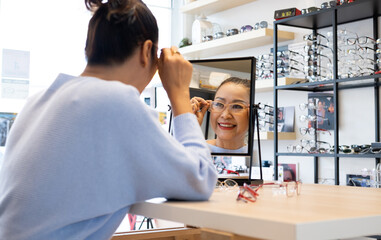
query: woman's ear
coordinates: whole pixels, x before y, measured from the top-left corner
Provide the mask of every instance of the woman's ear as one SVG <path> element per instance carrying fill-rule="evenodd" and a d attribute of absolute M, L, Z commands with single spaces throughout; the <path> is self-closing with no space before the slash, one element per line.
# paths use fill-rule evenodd
<path fill-rule="evenodd" d="M 140 59 L 140 61 L 143 67 L 144 67 L 148 66 L 151 60 L 151 50 L 153 46 L 153 44 L 151 40 L 146 40 L 142 45 Z"/>

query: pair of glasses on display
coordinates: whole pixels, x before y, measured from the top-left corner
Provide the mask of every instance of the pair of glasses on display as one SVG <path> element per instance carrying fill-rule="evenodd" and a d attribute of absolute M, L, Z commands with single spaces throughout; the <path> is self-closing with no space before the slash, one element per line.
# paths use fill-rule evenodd
<path fill-rule="evenodd" d="M 274 126 L 273 121 L 265 120 L 261 119 L 263 120 L 259 120 L 258 123 L 261 129 L 261 130 L 265 131 L 269 131 L 269 130 L 273 129 Z"/>
<path fill-rule="evenodd" d="M 301 139 L 300 142 L 301 146 L 305 147 L 308 146 L 313 147 L 317 147 L 319 145 L 320 147 L 320 144 L 324 144 L 329 145 L 329 148 L 331 148 L 331 146 L 328 142 L 322 141 L 317 140 L 317 141 L 313 139 Z"/>
<path fill-rule="evenodd" d="M 310 122 L 317 121 L 319 122 L 324 121 L 328 121 L 328 125 L 330 125 L 329 120 L 328 118 L 325 118 L 319 115 L 301 115 L 300 114 L 299 119 L 301 122 L 312 121 Z"/>
<path fill-rule="evenodd" d="M 258 110 L 258 115 L 259 119 L 265 120 L 266 121 L 273 122 L 274 120 L 274 116 L 272 114 L 264 112 L 265 111 L 261 111 L 259 112 Z"/>
<path fill-rule="evenodd" d="M 364 44 L 377 44 L 381 41 L 380 39 L 376 39 L 366 36 L 361 36 L 359 37 L 350 37 L 346 39 L 346 43 L 347 45 Z"/>
<path fill-rule="evenodd" d="M 332 62 L 331 58 L 325 55 L 319 53 L 315 53 L 313 54 L 304 56 L 304 60 L 309 63 L 307 64 L 310 65 L 316 65 L 318 60 L 318 58 L 323 58 L 328 60 L 331 65 L 332 63 Z"/>
<path fill-rule="evenodd" d="M 273 59 L 273 55 L 271 54 L 263 54 L 258 56 L 258 61 L 272 61 Z"/>
<path fill-rule="evenodd" d="M 240 28 L 240 32 L 242 33 L 247 32 L 254 30 L 257 30 L 263 28 L 267 28 L 268 26 L 268 22 L 266 21 L 262 21 L 257 23 L 254 25 L 254 27 L 251 25 L 245 25 Z"/>
<path fill-rule="evenodd" d="M 301 135 L 306 135 L 308 132 L 308 134 L 313 136 L 315 135 L 317 131 L 325 133 L 329 133 L 327 134 L 331 135 L 330 131 L 326 129 L 318 128 L 317 129 L 310 127 L 311 128 L 301 127 L 303 128 L 299 128 L 299 131 Z"/>
<path fill-rule="evenodd" d="M 267 69 L 259 69 L 258 72 L 257 76 L 259 77 L 257 78 L 265 79 L 269 79 L 273 78 L 273 70 Z"/>
<path fill-rule="evenodd" d="M 235 28 L 233 28 L 228 30 L 227 29 L 226 36 L 230 36 L 237 35 L 239 32 L 239 30 Z"/>
<path fill-rule="evenodd" d="M 227 179 L 223 181 L 218 180 L 216 183 L 216 184 L 215 188 L 221 190 L 233 190 L 238 188 L 239 186 L 237 182 L 235 180 L 231 179 Z"/>
<path fill-rule="evenodd" d="M 264 70 L 267 69 L 265 70 L 272 68 L 273 64 L 272 62 L 260 62 L 259 64 L 258 62 L 258 67 L 264 69 Z"/>
<path fill-rule="evenodd" d="M 278 67 L 277 70 L 278 73 L 283 74 L 289 73 L 290 74 L 303 74 L 304 76 L 305 72 L 297 68 L 289 66 L 290 67 Z"/>
<path fill-rule="evenodd" d="M 209 111 L 219 113 L 225 111 L 226 107 L 228 109 L 230 113 L 235 114 L 239 114 L 245 112 L 245 110 L 249 108 L 249 105 L 242 103 L 232 103 L 228 104 L 216 101 L 212 101 L 210 106 Z"/>
<path fill-rule="evenodd" d="M 333 8 L 334 7 L 337 5 L 336 1 L 331 1 L 327 2 L 323 2 L 321 5 L 321 9 Z"/>
<path fill-rule="evenodd" d="M 312 34 L 307 34 L 303 36 L 303 40 L 306 41 L 310 41 L 314 42 L 319 41 L 322 39 L 324 39 L 328 42 L 329 42 L 329 38 L 326 36 L 322 34 L 318 33 L 315 34 L 311 33 Z"/>
<path fill-rule="evenodd" d="M 310 146 L 310 148 L 308 150 L 307 147 L 306 149 L 307 145 L 305 142 L 301 144 L 306 144 L 305 146 L 301 145 L 288 145 L 287 147 L 287 151 L 290 153 L 301 153 L 304 151 L 305 151 L 310 154 L 324 154 L 329 152 L 330 150 L 330 145 L 328 142 L 320 141 L 312 141 L 314 145 L 315 146 Z M 328 145 L 329 146 L 328 148 L 318 147 L 316 143 L 319 143 L 319 145 L 324 143 Z M 309 142 L 312 140 L 304 140 Z"/>
<path fill-rule="evenodd" d="M 302 186 L 302 182 L 300 181 L 287 181 L 287 182 L 265 183 L 258 186 L 255 186 L 249 185 L 245 183 L 240 187 L 239 192 L 237 197 L 237 201 L 242 201 L 246 203 L 252 202 L 256 202 L 259 196 L 258 190 L 262 189 L 265 186 L 270 186 L 272 190 L 272 194 L 275 196 L 284 195 L 288 197 L 299 196 L 301 193 Z"/>
<path fill-rule="evenodd" d="M 277 62 L 277 66 L 280 67 L 297 66 L 304 66 L 304 63 L 298 61 L 294 59 L 290 58 L 291 59 L 278 59 Z"/>
<path fill-rule="evenodd" d="M 304 52 L 308 55 L 312 55 L 318 53 L 319 53 L 325 50 L 329 50 L 329 53 L 333 53 L 333 49 L 326 45 L 320 44 L 314 44 L 312 45 L 308 45 L 304 46 Z"/>
<path fill-rule="evenodd" d="M 316 106 L 314 102 L 309 102 L 307 103 L 300 103 L 299 105 L 299 109 L 303 111 L 307 109 L 312 110 L 312 109 L 316 109 Z"/>
<path fill-rule="evenodd" d="M 258 103 L 260 109 L 266 113 L 273 115 L 274 113 L 274 107 L 266 104 L 259 103 L 259 105 Z"/>
<path fill-rule="evenodd" d="M 302 14 L 306 14 L 318 11 L 320 10 L 320 8 L 314 7 L 308 7 L 310 8 L 305 8 L 301 10 L 301 14 L 304 15 Z"/>

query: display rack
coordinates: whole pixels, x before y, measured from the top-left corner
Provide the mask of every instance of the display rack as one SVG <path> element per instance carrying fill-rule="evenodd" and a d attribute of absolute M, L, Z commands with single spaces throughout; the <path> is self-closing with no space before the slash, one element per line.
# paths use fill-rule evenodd
<path fill-rule="evenodd" d="M 189 59 L 198 59 L 241 50 L 267 45 L 273 43 L 273 29 L 265 28 L 230 36 L 218 39 L 189 46 L 184 47 L 179 50 L 183 56 Z M 278 34 L 279 41 L 288 41 L 294 39 L 294 33 L 285 31 L 279 31 Z"/>
<path fill-rule="evenodd" d="M 380 162 L 381 154 L 341 154 L 338 149 L 339 143 L 339 112 L 338 95 L 339 91 L 346 89 L 353 89 L 366 87 L 374 88 L 374 100 L 375 124 L 374 129 L 375 135 L 374 142 L 380 142 L 380 127 L 379 82 L 380 74 L 350 78 L 339 79 L 338 74 L 338 46 L 337 35 L 338 25 L 368 19 L 373 19 L 373 36 L 374 40 L 378 38 L 378 18 L 381 14 L 381 2 L 378 0 L 358 0 L 358 1 L 311 13 L 288 18 L 280 20 L 274 22 L 274 52 L 278 51 L 278 26 L 281 25 L 292 27 L 309 29 L 316 34 L 318 30 L 328 27 L 332 27 L 333 37 L 333 79 L 325 81 L 302 83 L 304 84 L 295 84 L 280 86 L 278 83 L 276 65 L 274 69 L 274 109 L 278 108 L 278 91 L 294 90 L 312 92 L 319 92 L 332 91 L 334 100 L 334 127 L 333 132 L 334 152 L 330 154 L 286 153 L 278 151 L 278 141 L 281 138 L 275 130 L 274 136 L 274 166 L 278 165 L 278 160 L 279 156 L 294 156 L 313 157 L 314 161 L 314 182 L 318 183 L 319 158 L 324 157 L 329 157 L 334 158 L 334 170 L 335 184 L 339 186 L 339 169 L 340 163 L 339 159 L 343 157 L 368 158 L 375 158 L 375 165 Z M 276 166 L 274 170 L 274 175 L 276 179 L 278 174 Z M 275 54 L 274 63 L 278 60 Z M 274 125 L 277 126 L 277 119 L 276 117 Z"/>

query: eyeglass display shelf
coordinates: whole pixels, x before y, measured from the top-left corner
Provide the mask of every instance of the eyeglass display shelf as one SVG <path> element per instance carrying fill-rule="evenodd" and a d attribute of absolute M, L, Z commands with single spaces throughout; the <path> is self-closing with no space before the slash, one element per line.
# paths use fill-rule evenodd
<path fill-rule="evenodd" d="M 381 156 L 381 154 L 370 154 L 372 153 L 364 154 L 349 154 L 341 153 L 337 154 L 329 153 L 295 153 L 283 152 L 279 152 L 275 155 L 280 156 L 298 156 L 303 157 L 307 156 L 314 157 L 329 157 L 352 158 L 380 158 Z"/>
<path fill-rule="evenodd" d="M 333 11 L 337 10 L 337 24 L 343 24 L 357 21 L 372 18 L 374 15 L 379 16 L 381 15 L 381 2 L 378 0 L 357 0 L 357 1 L 350 3 L 345 4 L 326 9 L 322 9 L 318 11 L 279 20 L 274 22 L 281 25 L 304 28 L 311 29 L 315 28 L 319 29 L 332 26 L 332 20 L 333 22 L 332 13 Z"/>
<path fill-rule="evenodd" d="M 273 29 L 267 28 L 263 28 L 265 29 L 260 29 L 242 33 L 235 35 L 209 41 L 197 44 L 184 47 L 179 49 L 179 51 L 182 55 L 188 59 L 199 59 L 231 52 L 252 48 L 268 45 L 273 43 Z M 294 33 L 286 31 L 278 31 L 278 41 L 281 42 L 292 40 L 294 39 Z"/>
<path fill-rule="evenodd" d="M 210 15 L 215 13 L 220 12 L 233 8 L 249 3 L 254 1 L 256 0 L 233 0 L 235 1 L 229 0 L 197 0 L 184 5 L 184 6 L 180 8 L 181 12 L 185 14 L 199 15 L 203 14 L 206 15 Z"/>
<path fill-rule="evenodd" d="M 296 140 L 296 132 L 278 132 L 278 140 Z M 274 138 L 274 132 L 260 132 L 260 140 L 273 140 Z M 257 133 L 254 133 L 254 140 L 257 140 Z"/>
<path fill-rule="evenodd" d="M 336 82 L 341 84 L 338 87 L 339 89 L 356 88 L 366 87 L 379 86 L 381 85 L 381 83 L 371 82 L 367 82 L 364 80 L 370 80 L 374 79 L 381 78 L 381 74 L 374 74 L 376 75 L 358 76 L 360 77 L 347 78 L 337 79 L 336 81 L 332 80 L 321 81 L 301 83 L 296 84 L 280 85 L 276 86 L 276 89 L 283 90 L 297 90 L 312 91 L 310 90 L 325 91 L 332 90 L 333 88 L 333 84 Z"/>

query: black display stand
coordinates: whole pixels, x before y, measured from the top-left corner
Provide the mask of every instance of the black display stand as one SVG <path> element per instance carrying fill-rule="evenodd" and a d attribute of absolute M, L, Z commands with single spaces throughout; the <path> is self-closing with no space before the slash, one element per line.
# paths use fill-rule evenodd
<path fill-rule="evenodd" d="M 278 151 L 278 133 L 274 130 L 274 166 L 278 166 L 278 156 L 306 156 L 314 158 L 314 182 L 318 184 L 319 160 L 320 157 L 334 157 L 334 170 L 335 184 L 339 186 L 339 168 L 340 164 L 339 159 L 341 157 L 350 158 L 348 157 L 361 158 L 375 158 L 375 167 L 380 161 L 381 154 L 348 154 L 340 153 L 338 147 L 340 145 L 339 138 L 339 115 L 338 92 L 344 89 L 351 89 L 369 87 L 374 88 L 374 103 L 375 122 L 374 131 L 375 135 L 374 142 L 380 142 L 380 111 L 379 80 L 381 74 L 377 74 L 343 79 L 338 77 L 338 44 L 337 35 L 338 25 L 368 19 L 373 19 L 373 36 L 374 40 L 378 38 L 378 17 L 381 16 L 381 1 L 377 0 L 357 0 L 357 1 L 326 9 L 322 9 L 319 11 L 280 20 L 274 22 L 274 52 L 278 52 L 278 26 L 281 25 L 312 30 L 313 34 L 317 35 L 317 30 L 328 27 L 332 27 L 333 37 L 333 79 L 324 81 L 311 82 L 281 86 L 277 86 L 277 67 L 274 63 L 274 108 L 277 112 L 278 104 L 278 92 L 282 90 L 286 90 L 316 92 L 332 91 L 334 100 L 334 122 L 333 137 L 334 153 L 329 153 L 319 154 L 287 153 Z M 277 167 L 274 167 L 275 178 L 277 179 L 278 173 Z M 277 62 L 277 54 L 274 54 L 274 62 Z M 277 118 L 274 118 L 274 125 L 277 126 Z M 365 81 L 370 79 L 374 80 L 371 82 Z M 377 59 L 375 54 L 374 60 Z"/>

